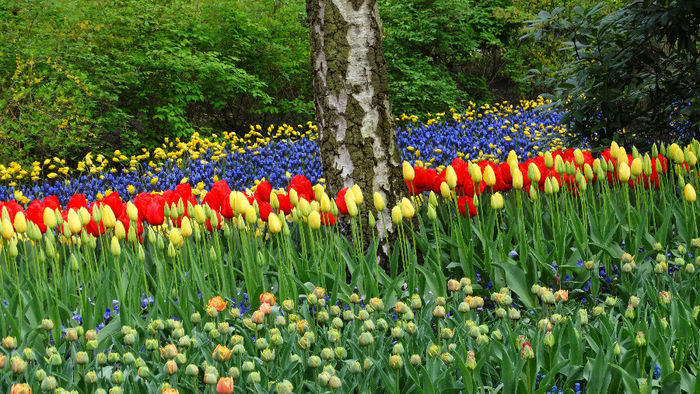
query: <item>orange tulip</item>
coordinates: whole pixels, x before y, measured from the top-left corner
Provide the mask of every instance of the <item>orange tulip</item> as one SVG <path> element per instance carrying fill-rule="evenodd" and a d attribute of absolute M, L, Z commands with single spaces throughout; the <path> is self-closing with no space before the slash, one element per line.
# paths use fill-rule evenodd
<path fill-rule="evenodd" d="M 217 361 L 221 362 L 225 362 L 228 361 L 231 356 L 232 352 L 232 351 L 225 346 L 219 345 L 217 345 L 212 354 L 212 358 Z"/>
<path fill-rule="evenodd" d="M 217 394 L 232 394 L 234 391 L 234 383 L 232 378 L 228 377 L 221 377 L 218 382 L 216 388 L 216 390 Z"/>
<path fill-rule="evenodd" d="M 262 303 L 258 309 L 266 315 L 269 315 L 271 312 L 271 307 L 270 305 L 266 303 Z"/>
<path fill-rule="evenodd" d="M 262 294 L 259 296 L 260 303 L 266 303 L 270 305 L 270 306 L 274 306 L 275 304 L 276 299 L 272 293 L 267 292 Z"/>
<path fill-rule="evenodd" d="M 253 323 L 258 324 L 262 324 L 264 321 L 265 314 L 260 310 L 257 310 L 253 312 L 252 317 L 251 319 Z M 268 304 L 264 304 L 262 305 L 266 305 Z"/>
<path fill-rule="evenodd" d="M 30 386 L 25 383 L 15 383 L 11 388 L 11 394 L 31 394 L 32 390 L 31 390 Z"/>
<path fill-rule="evenodd" d="M 564 289 L 560 290 L 559 290 L 554 293 L 555 298 L 555 302 L 560 302 L 560 301 L 564 302 L 568 301 L 568 290 L 562 290 Z"/>
<path fill-rule="evenodd" d="M 217 296 L 212 298 L 208 301 L 207 307 L 212 307 L 215 309 L 219 312 L 223 311 L 226 307 L 227 306 L 227 302 L 225 302 L 221 296 Z"/>

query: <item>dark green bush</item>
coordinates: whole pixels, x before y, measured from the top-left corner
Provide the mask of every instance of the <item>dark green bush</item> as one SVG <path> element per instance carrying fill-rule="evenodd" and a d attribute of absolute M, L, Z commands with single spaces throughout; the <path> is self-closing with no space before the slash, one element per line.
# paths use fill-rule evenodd
<path fill-rule="evenodd" d="M 561 40 L 563 50 L 571 60 L 560 68 L 560 75 L 548 78 L 555 87 L 554 93 L 555 105 L 565 106 L 570 110 L 565 118 L 578 140 L 587 140 L 594 144 L 606 144 L 613 139 L 621 139 L 644 146 L 656 140 L 666 141 L 696 136 L 700 125 L 700 66 L 698 59 L 700 47 L 700 2 L 693 0 L 675 0 L 671 1 L 639 0 L 611 12 L 603 2 L 589 9 L 576 7 L 569 11 L 559 7 L 551 12 L 540 12 L 537 19 L 531 21 L 529 36 L 544 41 Z M 620 133 L 625 128 L 629 133 Z"/>

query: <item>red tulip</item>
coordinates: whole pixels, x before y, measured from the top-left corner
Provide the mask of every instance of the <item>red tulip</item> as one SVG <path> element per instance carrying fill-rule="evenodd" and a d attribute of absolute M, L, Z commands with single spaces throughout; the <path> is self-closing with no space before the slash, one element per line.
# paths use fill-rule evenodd
<path fill-rule="evenodd" d="M 45 207 L 44 203 L 39 200 L 35 199 L 30 203 L 25 212 L 26 219 L 37 225 L 43 234 L 46 230 L 43 218 L 43 214 Z"/>
<path fill-rule="evenodd" d="M 77 193 L 72 196 L 67 204 L 66 208 L 69 209 L 73 208 L 76 212 L 82 207 L 83 207 L 87 208 L 88 204 L 85 195 Z"/>
<path fill-rule="evenodd" d="M 262 201 L 258 201 L 258 206 L 260 218 L 265 222 L 267 222 L 269 216 L 272 212 L 272 208 L 270 204 L 268 202 Z"/>
<path fill-rule="evenodd" d="M 165 201 L 161 198 L 159 199 L 153 198 L 148 204 L 145 211 L 145 217 L 150 225 L 155 226 L 163 224 L 164 220 L 164 205 Z"/>
<path fill-rule="evenodd" d="M 476 208 L 473 203 L 473 199 L 471 197 L 467 196 L 461 196 L 463 197 L 459 197 L 457 202 L 458 204 L 458 208 L 461 214 L 461 215 L 466 217 L 466 214 L 465 205 L 468 205 L 469 215 L 470 218 L 475 217 L 477 213 Z"/>
<path fill-rule="evenodd" d="M 291 188 L 295 189 L 300 199 L 301 198 L 305 198 L 309 201 L 313 201 L 315 198 L 315 194 L 313 190 L 311 183 L 305 176 L 301 175 L 296 175 L 291 179 L 290 184 L 287 188 L 287 193 Z"/>
<path fill-rule="evenodd" d="M 272 189 L 271 184 L 266 180 L 259 183 L 256 188 L 254 194 L 255 198 L 259 201 L 265 202 L 269 202 Z"/>
<path fill-rule="evenodd" d="M 344 214 L 348 214 L 348 211 L 347 206 L 345 200 L 345 196 L 349 189 L 348 187 L 341 189 L 338 193 L 335 201 L 337 206 L 340 213 Z"/>

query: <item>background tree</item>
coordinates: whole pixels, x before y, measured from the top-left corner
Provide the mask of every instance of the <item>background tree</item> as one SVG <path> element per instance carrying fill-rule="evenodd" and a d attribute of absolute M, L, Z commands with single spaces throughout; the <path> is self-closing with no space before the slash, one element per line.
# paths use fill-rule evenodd
<path fill-rule="evenodd" d="M 374 192 L 380 193 L 390 208 L 397 203 L 403 186 L 397 142 L 390 102 L 386 67 L 382 44 L 381 24 L 376 0 L 307 0 L 307 12 L 310 28 L 314 99 L 322 163 L 328 189 L 332 193 L 337 193 L 340 189 L 357 183 L 368 197 Z M 386 216 L 384 221 L 392 233 L 391 217 Z M 377 230 L 382 234 L 381 221 L 377 220 Z M 388 216 L 389 209 L 383 213 Z"/>
<path fill-rule="evenodd" d="M 644 147 L 657 140 L 670 141 L 696 136 L 700 123 L 700 63 L 698 59 L 700 48 L 700 3 L 696 0 L 636 0 L 611 13 L 604 2 L 589 9 L 575 7 L 569 11 L 563 8 L 555 8 L 551 13 L 542 11 L 531 24 L 529 36 L 547 41 L 560 40 L 571 61 L 551 81 L 556 88 L 553 95 L 554 105 L 566 107 L 568 112 L 564 118 L 577 140 L 587 141 L 594 145 L 606 145 L 611 139 L 620 139 Z M 624 128 L 628 133 L 619 133 Z"/>

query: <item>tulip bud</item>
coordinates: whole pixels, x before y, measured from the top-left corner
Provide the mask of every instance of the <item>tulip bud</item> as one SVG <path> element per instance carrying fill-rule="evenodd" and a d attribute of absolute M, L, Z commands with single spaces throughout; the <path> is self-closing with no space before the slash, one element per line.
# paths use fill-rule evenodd
<path fill-rule="evenodd" d="M 551 169 L 552 168 L 554 164 L 554 160 L 553 156 L 551 152 L 547 151 L 544 155 L 544 160 L 545 166 L 549 169 Z"/>
<path fill-rule="evenodd" d="M 531 342 L 524 342 L 521 349 L 521 359 L 525 360 L 529 359 L 533 359 L 535 356 L 534 352 L 530 343 Z"/>
<path fill-rule="evenodd" d="M 638 331 L 635 339 L 635 343 L 638 347 L 642 347 L 646 346 L 646 341 L 645 336 L 643 331 Z"/>
<path fill-rule="evenodd" d="M 415 208 L 414 208 L 412 203 L 411 202 L 408 198 L 404 197 L 401 201 L 400 205 L 401 207 L 401 211 L 402 217 L 411 218 L 415 215 Z"/>
<path fill-rule="evenodd" d="M 21 234 L 26 232 L 27 228 L 27 223 L 26 218 L 23 212 L 20 211 L 15 215 L 13 223 L 16 232 Z"/>
<path fill-rule="evenodd" d="M 415 171 L 413 167 L 406 161 L 404 161 L 403 164 L 402 168 L 403 176 L 404 180 L 408 182 L 412 182 L 415 177 Z"/>
<path fill-rule="evenodd" d="M 689 183 L 685 185 L 684 192 L 684 197 L 686 201 L 690 203 L 694 203 L 696 201 L 697 195 L 696 197 L 696 192 L 692 184 Z"/>
<path fill-rule="evenodd" d="M 524 181 L 522 173 L 519 168 L 515 168 L 512 172 L 512 187 L 516 190 L 521 190 L 523 187 L 523 181 Z"/>
<path fill-rule="evenodd" d="M 359 185 L 355 184 L 351 187 L 350 191 L 352 191 L 353 197 L 355 202 L 358 206 L 362 204 L 364 200 L 363 196 L 362 191 Z"/>
<path fill-rule="evenodd" d="M 349 191 L 345 195 L 345 200 L 348 213 L 351 217 L 356 217 L 359 213 L 359 212 L 355 199 Z"/>
<path fill-rule="evenodd" d="M 557 174 L 561 175 L 566 171 L 566 167 L 564 162 L 562 156 L 556 156 L 555 160 L 554 161 L 554 169 Z"/>
<path fill-rule="evenodd" d="M 491 205 L 492 209 L 497 210 L 501 210 L 504 206 L 504 201 L 503 197 L 500 192 L 497 192 L 491 195 Z"/>
<path fill-rule="evenodd" d="M 541 178 L 541 173 L 539 169 L 535 163 L 530 163 L 528 167 L 528 179 L 530 180 L 532 184 L 538 184 Z"/>
<path fill-rule="evenodd" d="M 630 173 L 630 168 L 625 160 L 621 162 L 618 168 L 618 179 L 622 182 L 627 182 L 629 179 L 631 174 Z"/>
<path fill-rule="evenodd" d="M 316 230 L 320 229 L 321 225 L 321 220 L 320 213 L 317 211 L 312 211 L 308 216 L 308 223 L 310 227 L 312 230 Z"/>
<path fill-rule="evenodd" d="M 642 160 L 639 158 L 634 158 L 631 165 L 630 172 L 632 177 L 635 178 L 641 175 L 642 171 Z"/>
<path fill-rule="evenodd" d="M 483 179 L 486 185 L 490 187 L 492 187 L 495 185 L 496 181 L 495 173 L 493 167 L 489 165 L 488 165 L 484 168 L 483 175 Z"/>
<path fill-rule="evenodd" d="M 15 337 L 9 336 L 8 336 L 2 339 L 2 346 L 7 350 L 11 352 L 12 350 L 16 349 L 17 345 L 17 341 Z"/>
<path fill-rule="evenodd" d="M 402 221 L 402 212 L 401 208 L 398 205 L 393 207 L 391 212 L 392 222 L 397 225 L 401 223 Z"/>
<path fill-rule="evenodd" d="M 391 355 L 389 359 L 389 364 L 392 369 L 399 369 L 403 367 L 403 358 L 399 355 Z"/>
<path fill-rule="evenodd" d="M 483 179 L 483 176 L 481 168 L 476 164 L 472 163 L 469 163 L 469 165 L 468 170 L 473 182 L 476 184 L 480 183 Z"/>
<path fill-rule="evenodd" d="M 436 210 L 434 206 L 433 205 L 429 205 L 427 209 L 427 217 L 432 221 L 436 220 L 437 216 Z"/>
<path fill-rule="evenodd" d="M 166 362 L 163 369 L 164 372 L 169 375 L 173 375 L 177 373 L 178 367 L 176 361 L 171 359 Z"/>
<path fill-rule="evenodd" d="M 113 211 L 109 205 L 103 205 L 102 207 L 103 211 L 102 216 L 103 216 L 103 220 L 102 221 L 105 227 L 105 228 L 110 229 L 114 227 L 117 221 Z"/>
<path fill-rule="evenodd" d="M 447 183 L 448 182 L 441 182 L 440 187 L 440 193 L 443 198 L 449 199 L 452 197 L 452 193 Z"/>
<path fill-rule="evenodd" d="M 553 188 L 551 180 L 554 178 L 549 177 L 545 179 L 544 188 L 545 194 L 549 195 L 553 194 Z"/>
<path fill-rule="evenodd" d="M 447 184 L 450 189 L 454 189 L 456 187 L 457 183 L 457 176 L 456 172 L 452 166 L 448 165 L 445 171 L 445 180 Z"/>
<path fill-rule="evenodd" d="M 3 218 L 0 222 L 2 229 L 2 236 L 5 240 L 9 240 L 14 237 L 15 233 L 13 225 L 8 218 Z"/>

